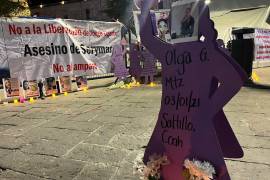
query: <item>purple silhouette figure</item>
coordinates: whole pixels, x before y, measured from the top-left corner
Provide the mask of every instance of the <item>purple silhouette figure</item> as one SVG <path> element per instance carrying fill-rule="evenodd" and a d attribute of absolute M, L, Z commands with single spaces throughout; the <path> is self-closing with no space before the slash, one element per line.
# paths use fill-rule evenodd
<path fill-rule="evenodd" d="M 216 133 L 217 128 L 221 129 L 225 128 L 229 133 L 233 134 L 231 129 L 225 116 L 222 109 L 229 101 L 240 89 L 243 84 L 243 77 L 237 65 L 233 63 L 232 59 L 218 47 L 216 40 L 217 34 L 214 28 L 213 22 L 209 19 L 209 9 L 201 0 L 197 4 L 200 10 L 199 29 L 199 36 L 204 36 L 206 40 L 202 41 L 173 44 L 175 45 L 168 44 L 155 37 L 152 33 L 151 19 L 149 15 L 149 7 L 155 0 L 144 1 L 141 19 L 141 39 L 144 46 L 160 60 L 162 64 L 162 98 L 161 107 L 157 123 L 146 150 L 144 158 L 145 163 L 149 160 L 149 156 L 155 153 L 167 155 L 170 161 L 169 165 L 163 167 L 162 172 L 163 179 L 168 180 L 184 180 L 183 172 L 184 170 L 183 166 L 185 159 L 196 159 L 209 162 L 215 167 L 216 173 L 215 179 L 224 180 L 230 179 L 223 157 L 223 152 L 218 141 L 225 139 L 230 147 L 232 142 L 226 138 L 227 134 L 220 134 L 220 138 Z M 224 118 L 215 117 L 221 111 Z M 224 150 L 230 152 L 227 146 Z M 238 145 L 237 138 L 229 137 L 235 139 Z"/>
<path fill-rule="evenodd" d="M 146 49 L 141 52 L 141 53 L 143 64 L 143 66 L 141 76 L 145 77 L 145 84 L 146 84 L 150 83 L 154 81 L 154 75 L 158 74 L 157 73 L 156 64 L 156 60 L 154 56 Z"/>
<path fill-rule="evenodd" d="M 216 114 L 214 118 L 214 124 L 216 131 L 217 136 L 222 150 L 223 156 L 227 158 L 239 158 L 243 157 L 244 154 L 242 149 L 237 139 L 234 134 L 232 129 L 222 109 L 221 111 Z M 226 58 L 237 71 L 242 79 L 243 83 L 244 82 L 249 78 L 245 72 L 238 64 L 235 60 L 230 57 L 230 52 L 225 47 L 223 40 L 217 40 L 217 44 L 220 49 L 224 54 L 224 56 L 229 56 Z M 218 88 L 218 80 L 215 78 L 213 78 L 210 93 L 210 97 Z"/>
<path fill-rule="evenodd" d="M 142 70 L 142 68 L 140 64 L 141 56 L 140 46 L 136 44 L 130 44 L 130 65 L 129 72 L 131 76 L 135 77 L 136 81 L 140 82 L 140 77 Z"/>
<path fill-rule="evenodd" d="M 230 56 L 231 56 L 231 52 L 227 49 L 223 40 L 221 39 L 217 39 L 217 43 L 219 48 L 225 53 Z"/>
<path fill-rule="evenodd" d="M 117 76 L 116 82 L 115 80 L 115 84 L 119 78 L 120 79 L 122 80 L 126 78 L 129 74 L 125 64 L 124 59 L 123 57 L 124 53 L 122 49 L 122 46 L 117 44 L 113 48 L 112 58 L 112 62 L 114 66 L 114 72 L 116 78 Z"/>

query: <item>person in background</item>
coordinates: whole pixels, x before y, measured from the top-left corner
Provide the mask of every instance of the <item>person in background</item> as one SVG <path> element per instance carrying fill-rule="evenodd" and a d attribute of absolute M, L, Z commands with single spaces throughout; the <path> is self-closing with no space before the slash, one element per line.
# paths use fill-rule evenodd
<path fill-rule="evenodd" d="M 42 80 L 39 80 L 38 84 L 40 96 L 41 99 L 44 99 L 43 87 L 43 83 Z"/>

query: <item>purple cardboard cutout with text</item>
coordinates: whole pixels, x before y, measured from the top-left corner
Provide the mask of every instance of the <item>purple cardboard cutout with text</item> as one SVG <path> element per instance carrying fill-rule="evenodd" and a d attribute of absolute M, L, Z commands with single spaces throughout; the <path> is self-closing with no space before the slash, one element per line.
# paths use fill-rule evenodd
<path fill-rule="evenodd" d="M 214 124 L 216 131 L 217 136 L 222 150 L 223 156 L 227 158 L 239 158 L 243 157 L 243 151 L 237 139 L 234 134 L 232 129 L 222 109 L 221 111 L 216 114 L 214 118 Z M 224 42 L 219 40 L 217 42 L 220 49 L 224 54 L 224 56 L 229 56 L 227 59 L 231 64 L 238 72 L 241 77 L 243 82 L 244 82 L 248 79 L 247 75 L 242 68 L 238 65 L 236 61 L 230 57 L 230 52 L 224 47 Z M 218 87 L 218 81 L 217 79 L 213 79 L 211 89 L 211 94 L 213 94 Z"/>
<path fill-rule="evenodd" d="M 232 58 L 218 47 L 216 40 L 217 34 L 214 28 L 213 22 L 209 19 L 209 9 L 202 1 L 198 1 L 198 5 L 200 10 L 199 31 L 199 36 L 205 36 L 204 42 L 198 41 L 174 44 L 174 45 L 166 43 L 154 36 L 152 32 L 151 20 L 149 14 L 149 8 L 154 0 L 144 1 L 141 19 L 141 40 L 145 47 L 157 58 L 161 61 L 162 67 L 162 98 L 161 107 L 158 120 L 156 126 L 146 150 L 143 162 L 147 162 L 150 156 L 154 153 L 166 155 L 170 161 L 170 164 L 162 168 L 162 179 L 169 180 L 185 180 L 185 174 L 184 161 L 195 159 L 208 162 L 215 167 L 214 179 L 222 180 L 226 180 L 230 179 L 222 154 L 225 149 L 221 149 L 219 142 L 222 138 L 230 146 L 231 142 L 227 139 L 226 134 L 219 134 L 220 138 L 216 133 L 216 130 L 221 130 L 225 127 L 231 135 L 233 135 L 232 131 L 222 109 L 239 90 L 243 84 L 245 77 L 237 64 L 233 62 Z M 228 137 L 234 139 L 237 147 L 239 144 L 234 135 Z M 228 149 L 231 147 L 223 147 Z"/>

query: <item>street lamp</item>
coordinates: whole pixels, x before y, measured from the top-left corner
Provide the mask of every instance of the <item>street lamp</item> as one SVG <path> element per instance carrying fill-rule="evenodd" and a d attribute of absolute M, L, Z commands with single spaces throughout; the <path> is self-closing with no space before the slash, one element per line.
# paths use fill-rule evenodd
<path fill-rule="evenodd" d="M 211 3 L 211 0 L 205 0 L 205 4 L 208 5 Z"/>

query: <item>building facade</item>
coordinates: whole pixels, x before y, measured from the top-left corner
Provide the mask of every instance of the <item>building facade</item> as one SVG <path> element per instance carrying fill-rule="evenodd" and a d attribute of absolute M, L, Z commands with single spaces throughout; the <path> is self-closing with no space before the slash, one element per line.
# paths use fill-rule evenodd
<path fill-rule="evenodd" d="M 34 3 L 36 4 L 30 2 L 29 0 L 29 4 L 31 11 L 32 16 L 42 17 L 47 18 L 57 18 L 70 19 L 100 21 L 113 21 L 103 12 L 106 8 L 106 0 L 72 0 L 70 1 L 58 1 L 58 3 L 49 3 L 47 4 L 40 2 L 40 4 Z"/>

